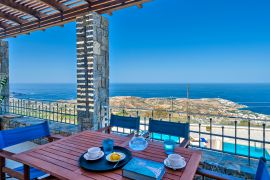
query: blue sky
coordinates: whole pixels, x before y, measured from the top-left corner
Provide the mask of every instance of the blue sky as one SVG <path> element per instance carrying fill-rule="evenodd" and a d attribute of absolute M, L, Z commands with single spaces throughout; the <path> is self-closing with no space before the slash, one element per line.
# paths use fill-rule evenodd
<path fill-rule="evenodd" d="M 270 82 L 270 21 L 270 1 L 254 0 L 170 0 L 154 0 L 153 2 L 145 4 L 143 9 L 133 7 L 115 12 L 112 16 L 108 16 L 110 23 L 110 78 L 112 83 L 160 83 L 187 83 L 201 82 L 233 83 Z M 10 43 L 10 74 L 12 83 L 76 83 L 76 46 L 75 23 L 70 23 L 63 28 L 59 27 L 49 28 L 46 32 L 36 31 L 29 36 L 25 35 L 8 39 Z"/>

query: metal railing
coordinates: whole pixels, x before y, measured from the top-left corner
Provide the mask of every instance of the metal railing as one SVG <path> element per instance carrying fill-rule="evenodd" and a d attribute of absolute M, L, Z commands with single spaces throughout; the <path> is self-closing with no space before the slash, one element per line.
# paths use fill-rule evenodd
<path fill-rule="evenodd" d="M 119 107 L 112 107 L 111 105 L 108 115 L 112 113 L 124 116 L 139 116 L 141 120 L 140 127 L 140 131 L 148 131 L 149 119 L 150 118 L 166 121 L 179 122 L 190 122 L 190 137 L 191 143 L 190 145 L 196 148 L 200 148 L 205 149 L 243 156 L 248 158 L 250 163 L 250 158 L 257 158 L 264 157 L 270 161 L 270 119 L 247 118 L 243 117 L 211 114 L 195 113 L 191 113 L 168 110 L 160 110 Z M 115 128 L 114 131 L 121 133 L 128 133 L 128 130 L 120 128 Z M 162 140 L 162 134 L 159 138 Z M 204 142 L 205 139 L 208 143 Z M 109 117 L 105 118 L 109 120 Z"/>
<path fill-rule="evenodd" d="M 4 110 L 3 104 L 5 103 L 5 99 L 7 98 L 6 94 L 5 94 L 7 90 L 4 89 L 8 81 L 8 78 L 6 73 L 0 73 L 0 114 L 2 114 Z"/>
<path fill-rule="evenodd" d="M 68 102 L 62 101 L 64 102 L 56 101 L 58 102 L 42 101 L 30 100 L 26 99 L 22 99 L 10 98 L 8 107 L 6 107 L 7 111 L 7 112 L 4 113 L 10 113 L 15 114 L 32 117 L 48 120 L 64 123 L 73 124 L 77 124 L 77 107 L 76 102 Z"/>
<path fill-rule="evenodd" d="M 109 124 L 109 116 L 111 113 L 125 116 L 140 116 L 141 120 L 140 125 L 140 131 L 148 131 L 149 118 L 157 119 L 165 121 L 180 122 L 190 122 L 190 134 L 191 146 L 195 147 L 244 156 L 249 158 L 258 158 L 262 156 L 270 160 L 270 120 L 269 116 L 262 116 L 262 118 L 239 116 L 232 114 L 227 115 L 222 113 L 218 114 L 192 112 L 191 108 L 187 111 L 179 111 L 174 109 L 174 101 L 169 99 L 171 106 L 163 109 L 132 108 L 124 106 L 119 107 L 115 106 L 105 107 L 106 109 L 100 115 L 104 122 L 102 126 Z M 39 101 L 31 100 L 10 98 L 8 108 L 8 113 L 10 113 L 39 118 L 64 123 L 77 124 L 77 107 L 76 102 L 67 101 L 59 102 Z M 122 133 L 124 132 L 129 133 L 120 127 L 114 130 Z M 203 137 L 207 142 L 202 142 Z"/>

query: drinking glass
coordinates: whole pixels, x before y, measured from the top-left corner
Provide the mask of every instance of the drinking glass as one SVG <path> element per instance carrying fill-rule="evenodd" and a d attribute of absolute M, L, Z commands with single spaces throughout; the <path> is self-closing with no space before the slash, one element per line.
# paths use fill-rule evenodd
<path fill-rule="evenodd" d="M 113 152 L 114 140 L 110 139 L 104 139 L 102 143 L 104 152 L 105 154 L 109 154 Z"/>
<path fill-rule="evenodd" d="M 164 143 L 164 149 L 166 154 L 173 154 L 174 153 L 175 143 L 173 140 L 165 140 Z"/>

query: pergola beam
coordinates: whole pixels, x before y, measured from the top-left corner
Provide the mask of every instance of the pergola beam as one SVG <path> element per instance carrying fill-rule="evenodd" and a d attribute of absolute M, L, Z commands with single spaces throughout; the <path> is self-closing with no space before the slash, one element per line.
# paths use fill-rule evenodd
<path fill-rule="evenodd" d="M 0 22 L 0 28 L 4 29 L 4 31 L 10 26 L 8 24 L 4 22 Z"/>
<path fill-rule="evenodd" d="M 7 20 L 15 22 L 18 24 L 21 24 L 26 22 L 28 22 L 18 17 L 4 12 L 0 11 L 0 17 Z"/>
<path fill-rule="evenodd" d="M 27 22 L 16 26 L 11 26 L 7 27 L 5 31 L 0 31 L 0 39 L 16 36 L 20 34 L 24 34 L 37 30 L 43 30 L 50 27 L 55 26 L 60 26 L 68 22 L 74 21 L 79 16 L 81 16 L 90 12 L 96 12 L 102 14 L 106 13 L 110 13 L 113 11 L 127 7 L 132 6 L 140 4 L 151 1 L 152 0 L 104 0 L 92 1 L 88 0 L 92 3 L 89 4 L 87 3 L 70 8 L 62 12 L 50 14 L 48 14 L 37 19 L 28 20 Z M 0 2 L 5 1 L 10 1 L 11 0 L 0 0 Z M 23 3 L 23 0 L 19 1 Z"/>
<path fill-rule="evenodd" d="M 62 3 L 59 2 L 55 0 L 38 0 L 48 5 L 57 10 L 61 12 L 68 10 L 68 7 Z"/>
<path fill-rule="evenodd" d="M 1 0 L 0 3 L 1 4 L 2 4 L 13 9 L 17 10 L 30 15 L 36 17 L 34 18 L 39 18 L 41 17 L 41 13 L 39 13 L 39 12 L 25 6 L 18 3 L 13 0 Z"/>

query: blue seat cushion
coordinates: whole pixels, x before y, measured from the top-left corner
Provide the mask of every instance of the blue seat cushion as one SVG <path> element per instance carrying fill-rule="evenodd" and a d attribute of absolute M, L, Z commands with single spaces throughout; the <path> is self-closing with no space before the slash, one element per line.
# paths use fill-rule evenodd
<path fill-rule="evenodd" d="M 31 180 L 42 176 L 46 174 L 48 174 L 44 172 L 32 167 L 30 167 L 30 178 Z M 23 166 L 20 166 L 20 167 L 13 169 L 16 171 L 22 173 L 24 172 L 24 170 Z"/>

